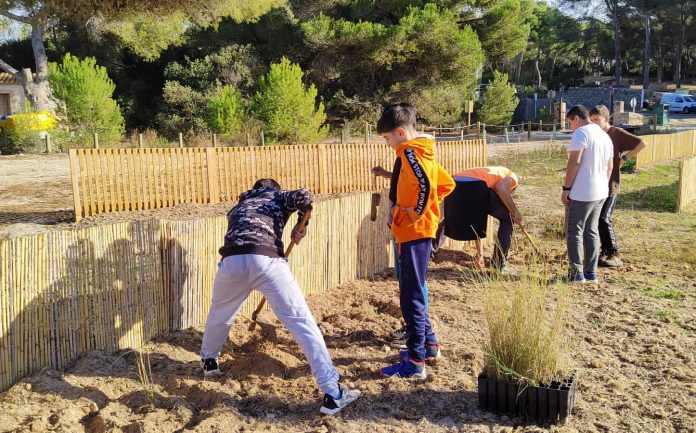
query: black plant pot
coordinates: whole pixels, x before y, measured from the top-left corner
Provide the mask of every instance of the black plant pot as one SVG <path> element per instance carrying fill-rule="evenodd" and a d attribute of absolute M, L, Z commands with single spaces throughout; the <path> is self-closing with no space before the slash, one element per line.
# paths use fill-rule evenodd
<path fill-rule="evenodd" d="M 575 393 L 577 386 L 577 376 L 574 372 L 569 379 L 558 382 L 552 382 L 548 385 L 532 386 L 506 381 L 501 381 L 489 378 L 483 372 L 478 378 L 479 405 L 482 410 L 496 411 L 520 415 L 534 420 L 555 422 L 565 420 L 570 414 L 574 403 Z"/>

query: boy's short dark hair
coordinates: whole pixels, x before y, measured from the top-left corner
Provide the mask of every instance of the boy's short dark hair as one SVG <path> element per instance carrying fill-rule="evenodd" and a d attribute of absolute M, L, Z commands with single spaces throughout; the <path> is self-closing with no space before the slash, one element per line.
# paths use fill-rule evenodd
<path fill-rule="evenodd" d="M 586 107 L 582 105 L 574 105 L 568 112 L 566 116 L 569 120 L 576 118 L 576 117 L 586 121 L 589 119 L 589 113 Z"/>
<path fill-rule="evenodd" d="M 589 116 L 598 115 L 602 116 L 603 117 L 608 120 L 610 119 L 610 114 L 608 108 L 604 105 L 595 105 L 589 112 Z"/>
<path fill-rule="evenodd" d="M 379 134 L 390 132 L 400 127 L 411 127 L 415 130 L 417 125 L 416 120 L 416 109 L 412 104 L 405 102 L 398 102 L 400 103 L 391 104 L 386 107 L 377 123 L 377 130 Z"/>
<path fill-rule="evenodd" d="M 263 187 L 269 188 L 277 190 L 281 190 L 281 188 L 278 182 L 271 178 L 264 178 L 256 181 L 252 189 Z"/>

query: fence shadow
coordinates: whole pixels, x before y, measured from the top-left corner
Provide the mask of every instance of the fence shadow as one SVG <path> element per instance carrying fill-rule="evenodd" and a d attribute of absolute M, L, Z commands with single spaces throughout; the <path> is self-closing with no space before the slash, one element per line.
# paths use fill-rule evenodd
<path fill-rule="evenodd" d="M 157 332 L 169 330 L 168 308 L 162 302 L 169 287 L 163 287 L 159 273 L 161 268 L 152 270 L 158 263 L 131 239 L 123 238 L 115 240 L 99 252 L 91 240 L 79 239 L 64 247 L 64 257 L 48 257 L 58 265 L 50 274 L 60 276 L 43 288 L 41 280 L 33 279 L 30 274 L 25 277 L 25 287 L 10 288 L 8 300 L 16 309 L 7 326 L 0 335 L 0 360 L 6 359 L 9 370 L 4 372 L 10 384 L 47 367 L 58 370 L 74 366 L 78 359 L 92 351 L 112 351 L 127 347 L 139 347 Z M 180 293 L 188 272 L 185 251 L 175 239 L 166 244 L 170 250 L 178 252 L 183 277 L 178 280 L 179 288 L 174 288 L 170 293 Z M 26 271 L 9 267 L 20 279 Z"/>
<path fill-rule="evenodd" d="M 28 224 L 51 225 L 55 225 L 61 223 L 70 223 L 74 222 L 75 216 L 73 211 L 50 211 L 28 212 L 0 212 L 0 224 Z"/>
<path fill-rule="evenodd" d="M 616 205 L 617 209 L 637 210 L 659 212 L 675 212 L 677 207 L 678 181 L 669 184 L 652 186 L 629 192 L 620 194 Z"/>

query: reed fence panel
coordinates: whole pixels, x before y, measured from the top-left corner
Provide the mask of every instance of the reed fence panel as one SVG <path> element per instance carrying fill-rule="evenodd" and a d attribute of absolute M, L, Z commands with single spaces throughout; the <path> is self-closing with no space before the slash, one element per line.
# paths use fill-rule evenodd
<path fill-rule="evenodd" d="M 250 188 L 258 178 L 273 177 L 286 189 L 304 187 L 320 194 L 330 194 L 372 190 L 386 187 L 388 180 L 381 178 L 374 180 L 369 169 L 378 164 L 390 169 L 394 160 L 394 151 L 385 144 L 316 144 L 311 145 L 150 149 L 70 149 L 70 163 L 75 212 L 77 221 L 84 217 L 101 213 L 161 208 L 186 203 L 218 203 L 222 201 L 235 201 L 240 193 Z M 487 148 L 484 140 L 441 142 L 436 145 L 438 161 L 451 173 L 466 168 L 485 165 L 487 160 Z"/>
<path fill-rule="evenodd" d="M 3 307 L 0 313 L 0 391 L 5 390 L 20 378 L 46 367 L 61 368 L 89 350 L 112 350 L 130 347 L 138 347 L 158 333 L 168 330 L 168 309 L 161 301 L 165 296 L 160 278 L 161 266 L 159 242 L 160 232 L 158 220 L 115 224 L 70 231 L 58 231 L 0 241 L 0 303 Z"/>
<path fill-rule="evenodd" d="M 222 245 L 227 223 L 224 216 L 180 221 L 151 220 L 104 225 L 76 230 L 64 230 L 0 241 L 0 391 L 4 391 L 22 377 L 47 367 L 60 369 L 90 350 L 113 350 L 140 347 L 158 333 L 204 325 L 212 295 L 212 286 L 219 260 L 218 249 Z M 387 226 L 388 192 L 383 189 L 376 222 L 370 221 L 371 194 L 367 192 L 348 195 L 315 203 L 307 237 L 293 251 L 288 263 L 303 292 L 308 295 L 318 293 L 356 279 L 368 277 L 393 265 L 394 255 Z M 260 299 L 259 293 L 254 291 L 243 307 L 242 314 L 249 318 Z M 449 242 L 449 247 L 461 248 L 466 244 Z M 290 229 L 283 234 L 287 246 Z M 297 222 L 294 215 L 287 225 Z"/>
<path fill-rule="evenodd" d="M 680 173 L 678 185 L 678 191 L 677 212 L 681 212 L 691 205 L 696 201 L 696 157 L 691 157 L 693 158 L 686 159 L 680 162 Z"/>

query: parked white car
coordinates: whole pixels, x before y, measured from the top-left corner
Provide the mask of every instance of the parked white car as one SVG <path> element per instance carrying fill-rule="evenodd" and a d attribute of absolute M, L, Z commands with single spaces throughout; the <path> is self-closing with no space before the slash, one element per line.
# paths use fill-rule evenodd
<path fill-rule="evenodd" d="M 688 95 L 673 93 L 664 93 L 660 101 L 660 104 L 669 104 L 669 112 L 676 112 L 685 113 L 696 112 L 696 100 Z"/>

